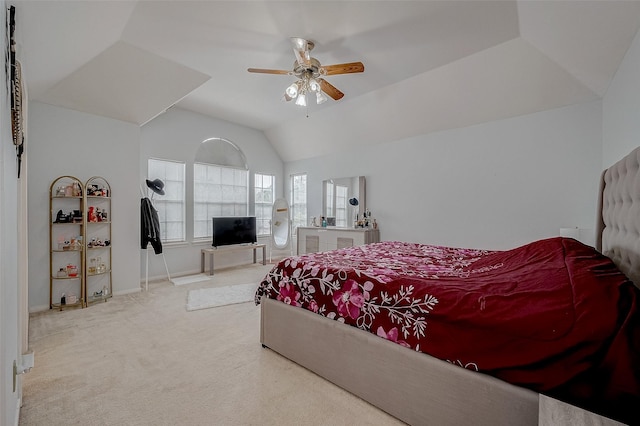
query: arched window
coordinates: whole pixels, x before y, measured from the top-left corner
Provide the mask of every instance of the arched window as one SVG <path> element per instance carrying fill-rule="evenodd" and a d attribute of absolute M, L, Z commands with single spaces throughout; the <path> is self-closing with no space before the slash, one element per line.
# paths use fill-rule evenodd
<path fill-rule="evenodd" d="M 215 216 L 244 216 L 248 215 L 249 195 L 249 172 L 245 156 L 241 150 L 233 143 L 223 138 L 211 138 L 203 141 L 197 150 L 194 162 L 193 197 L 194 206 L 194 238 L 207 238 L 212 236 L 211 218 Z"/>

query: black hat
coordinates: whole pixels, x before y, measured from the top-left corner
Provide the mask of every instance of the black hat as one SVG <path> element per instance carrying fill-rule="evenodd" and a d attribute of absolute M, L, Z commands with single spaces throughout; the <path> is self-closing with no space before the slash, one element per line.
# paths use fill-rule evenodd
<path fill-rule="evenodd" d="M 163 189 L 164 188 L 164 184 L 162 180 L 158 179 L 151 181 L 147 179 L 146 182 L 147 186 L 154 192 L 160 195 L 165 195 L 165 193 Z"/>
<path fill-rule="evenodd" d="M 359 203 L 357 199 L 358 198 L 352 197 L 354 198 L 349 199 L 349 204 L 351 204 L 353 206 L 357 206 Z"/>

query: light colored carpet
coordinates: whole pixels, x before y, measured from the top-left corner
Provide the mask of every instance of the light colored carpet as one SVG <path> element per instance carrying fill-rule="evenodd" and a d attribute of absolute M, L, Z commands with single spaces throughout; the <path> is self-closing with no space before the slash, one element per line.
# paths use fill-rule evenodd
<path fill-rule="evenodd" d="M 208 281 L 212 278 L 210 276 L 203 274 L 198 274 L 196 275 L 191 275 L 179 277 L 175 277 L 171 279 L 171 283 L 175 285 L 184 285 L 191 284 Z"/>
<path fill-rule="evenodd" d="M 63 311 L 54 310 L 33 314 L 30 319 L 29 350 L 35 351 L 35 367 L 23 377 L 23 402 L 19 426 L 46 425 L 135 425 L 400 425 L 398 420 L 274 352 L 259 344 L 260 309 L 251 302 L 189 312 L 185 311 L 185 300 L 190 289 L 212 286 L 209 282 L 178 286 L 165 281 L 150 283 L 148 292 L 114 297 L 107 302 L 82 309 Z M 218 271 L 212 278 L 213 286 L 258 282 L 273 265 L 250 264 L 245 267 Z"/>
<path fill-rule="evenodd" d="M 223 306 L 240 303 L 252 302 L 259 283 L 250 283 L 248 284 L 238 284 L 230 286 L 196 289 L 190 290 L 188 294 L 186 310 L 190 311 Z"/>

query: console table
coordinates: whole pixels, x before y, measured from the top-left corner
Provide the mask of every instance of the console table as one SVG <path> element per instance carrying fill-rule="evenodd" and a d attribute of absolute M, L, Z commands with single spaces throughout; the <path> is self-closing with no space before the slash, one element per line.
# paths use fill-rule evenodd
<path fill-rule="evenodd" d="M 205 269 L 205 254 L 209 254 L 209 275 L 214 275 L 214 255 L 217 253 L 224 253 L 242 250 L 253 250 L 253 263 L 256 263 L 256 252 L 258 248 L 262 248 L 262 264 L 266 266 L 266 244 L 248 244 L 246 245 L 233 245 L 214 248 L 205 248 L 201 249 L 201 273 L 204 273 Z"/>

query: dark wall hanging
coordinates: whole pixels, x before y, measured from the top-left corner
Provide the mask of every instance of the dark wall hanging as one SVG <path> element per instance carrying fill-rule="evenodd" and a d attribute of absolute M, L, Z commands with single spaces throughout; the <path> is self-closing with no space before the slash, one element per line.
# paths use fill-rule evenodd
<path fill-rule="evenodd" d="M 12 137 L 16 150 L 18 166 L 18 178 L 20 178 L 22 156 L 24 152 L 24 125 L 23 102 L 23 86 L 20 63 L 16 59 L 16 45 L 14 37 L 15 31 L 15 6 L 10 6 L 7 12 L 7 18 L 6 27 L 7 33 L 6 60 L 7 76 L 9 76 L 9 86 L 8 90 L 11 96 L 11 117 Z"/>

